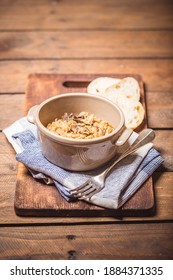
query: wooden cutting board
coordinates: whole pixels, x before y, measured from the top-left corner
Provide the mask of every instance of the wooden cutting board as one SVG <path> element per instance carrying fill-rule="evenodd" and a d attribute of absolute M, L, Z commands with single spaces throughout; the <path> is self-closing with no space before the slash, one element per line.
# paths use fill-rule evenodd
<path fill-rule="evenodd" d="M 66 216 L 70 217 L 81 216 L 116 216 L 120 217 L 127 216 L 143 216 L 152 215 L 154 212 L 154 196 L 153 191 L 152 178 L 149 178 L 144 184 L 133 196 L 130 200 L 125 203 L 120 209 L 116 210 L 102 208 L 82 201 L 73 202 L 69 203 L 62 197 L 54 186 L 46 186 L 43 182 L 34 180 L 23 164 L 19 163 L 18 167 L 16 188 L 14 206 L 17 215 L 24 216 Z M 144 88 L 142 80 L 139 75 L 122 75 L 114 74 L 110 75 L 104 74 L 79 75 L 39 74 L 33 74 L 29 76 L 26 90 L 25 101 L 25 113 L 26 115 L 30 107 L 40 103 L 49 97 L 57 95 L 61 93 L 78 92 L 86 92 L 86 88 L 90 81 L 99 76 L 108 76 L 118 78 L 123 78 L 127 76 L 131 76 L 138 80 L 141 91 L 141 101 L 145 109 L 145 103 Z M 146 117 L 138 130 L 138 131 L 147 126 Z"/>

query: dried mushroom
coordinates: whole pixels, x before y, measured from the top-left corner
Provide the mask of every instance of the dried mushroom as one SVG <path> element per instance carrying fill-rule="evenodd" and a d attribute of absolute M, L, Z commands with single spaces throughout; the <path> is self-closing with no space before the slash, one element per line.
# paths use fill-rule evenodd
<path fill-rule="evenodd" d="M 113 131 L 115 129 L 109 123 L 98 118 L 92 114 L 91 114 L 87 112 L 80 112 L 79 114 L 75 114 L 71 113 L 70 114 L 66 113 L 59 119 L 55 119 L 53 122 L 48 124 L 47 127 L 50 131 L 62 136 L 70 138 L 83 139 L 88 139 L 97 138 L 102 136 L 107 135 Z"/>

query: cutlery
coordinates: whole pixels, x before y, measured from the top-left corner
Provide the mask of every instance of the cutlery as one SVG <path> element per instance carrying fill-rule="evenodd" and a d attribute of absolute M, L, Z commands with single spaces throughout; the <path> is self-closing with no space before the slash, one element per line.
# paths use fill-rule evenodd
<path fill-rule="evenodd" d="M 103 189 L 105 185 L 105 179 L 108 174 L 115 166 L 118 163 L 123 159 L 134 152 L 141 147 L 150 142 L 155 138 L 155 134 L 153 130 L 151 129 L 144 129 L 138 136 L 131 146 L 124 152 L 120 155 L 118 159 L 101 173 L 88 179 L 85 183 L 78 187 L 70 191 L 70 193 L 72 196 L 77 198 L 81 200 L 82 199 L 89 199 L 89 198 Z"/>

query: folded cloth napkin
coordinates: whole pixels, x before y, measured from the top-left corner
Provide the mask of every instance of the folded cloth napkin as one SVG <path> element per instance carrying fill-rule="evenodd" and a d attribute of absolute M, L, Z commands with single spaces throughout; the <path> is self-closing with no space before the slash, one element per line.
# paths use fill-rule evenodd
<path fill-rule="evenodd" d="M 24 117 L 7 128 L 3 130 L 3 131 L 10 143 L 11 143 L 17 154 L 16 159 L 24 164 L 30 171 L 33 177 L 37 179 L 43 179 L 46 184 L 54 183 L 62 196 L 69 202 L 75 200 L 69 192 L 71 190 L 84 183 L 89 177 L 97 174 L 104 170 L 105 166 L 96 170 L 84 172 L 74 172 L 65 170 L 49 162 L 42 154 L 40 144 L 37 133 L 37 129 L 35 125 L 29 123 L 25 117 Z M 163 159 L 158 152 L 153 148 L 153 144 L 149 143 L 139 149 L 134 153 L 130 155 L 118 163 L 116 166 L 108 175 L 105 182 L 105 187 L 101 191 L 90 198 L 89 202 L 105 208 L 117 209 L 123 205 L 140 187 L 160 165 L 163 161 Z M 130 139 L 131 144 L 136 139 L 137 134 L 133 133 Z"/>

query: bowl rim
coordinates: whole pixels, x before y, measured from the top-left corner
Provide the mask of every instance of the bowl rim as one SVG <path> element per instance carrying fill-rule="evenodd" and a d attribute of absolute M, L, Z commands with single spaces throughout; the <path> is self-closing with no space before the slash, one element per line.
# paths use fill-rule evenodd
<path fill-rule="evenodd" d="M 84 93 L 78 92 L 74 92 L 76 93 L 64 93 L 48 98 L 38 105 L 35 115 L 35 122 L 38 127 L 43 134 L 55 141 L 64 144 L 76 145 L 78 144 L 82 145 L 100 143 L 110 139 L 111 138 L 119 132 L 124 125 L 125 123 L 125 118 L 123 113 L 121 109 L 115 104 L 108 99 L 104 97 L 96 95 L 83 92 Z M 78 96 L 95 99 L 100 100 L 109 104 L 116 110 L 119 112 L 120 116 L 120 122 L 116 129 L 108 135 L 90 139 L 79 139 L 64 137 L 54 133 L 50 131 L 44 126 L 40 120 L 39 115 L 39 113 L 43 107 L 43 106 L 47 104 L 53 100 L 63 98 L 73 97 L 74 96 Z"/>

